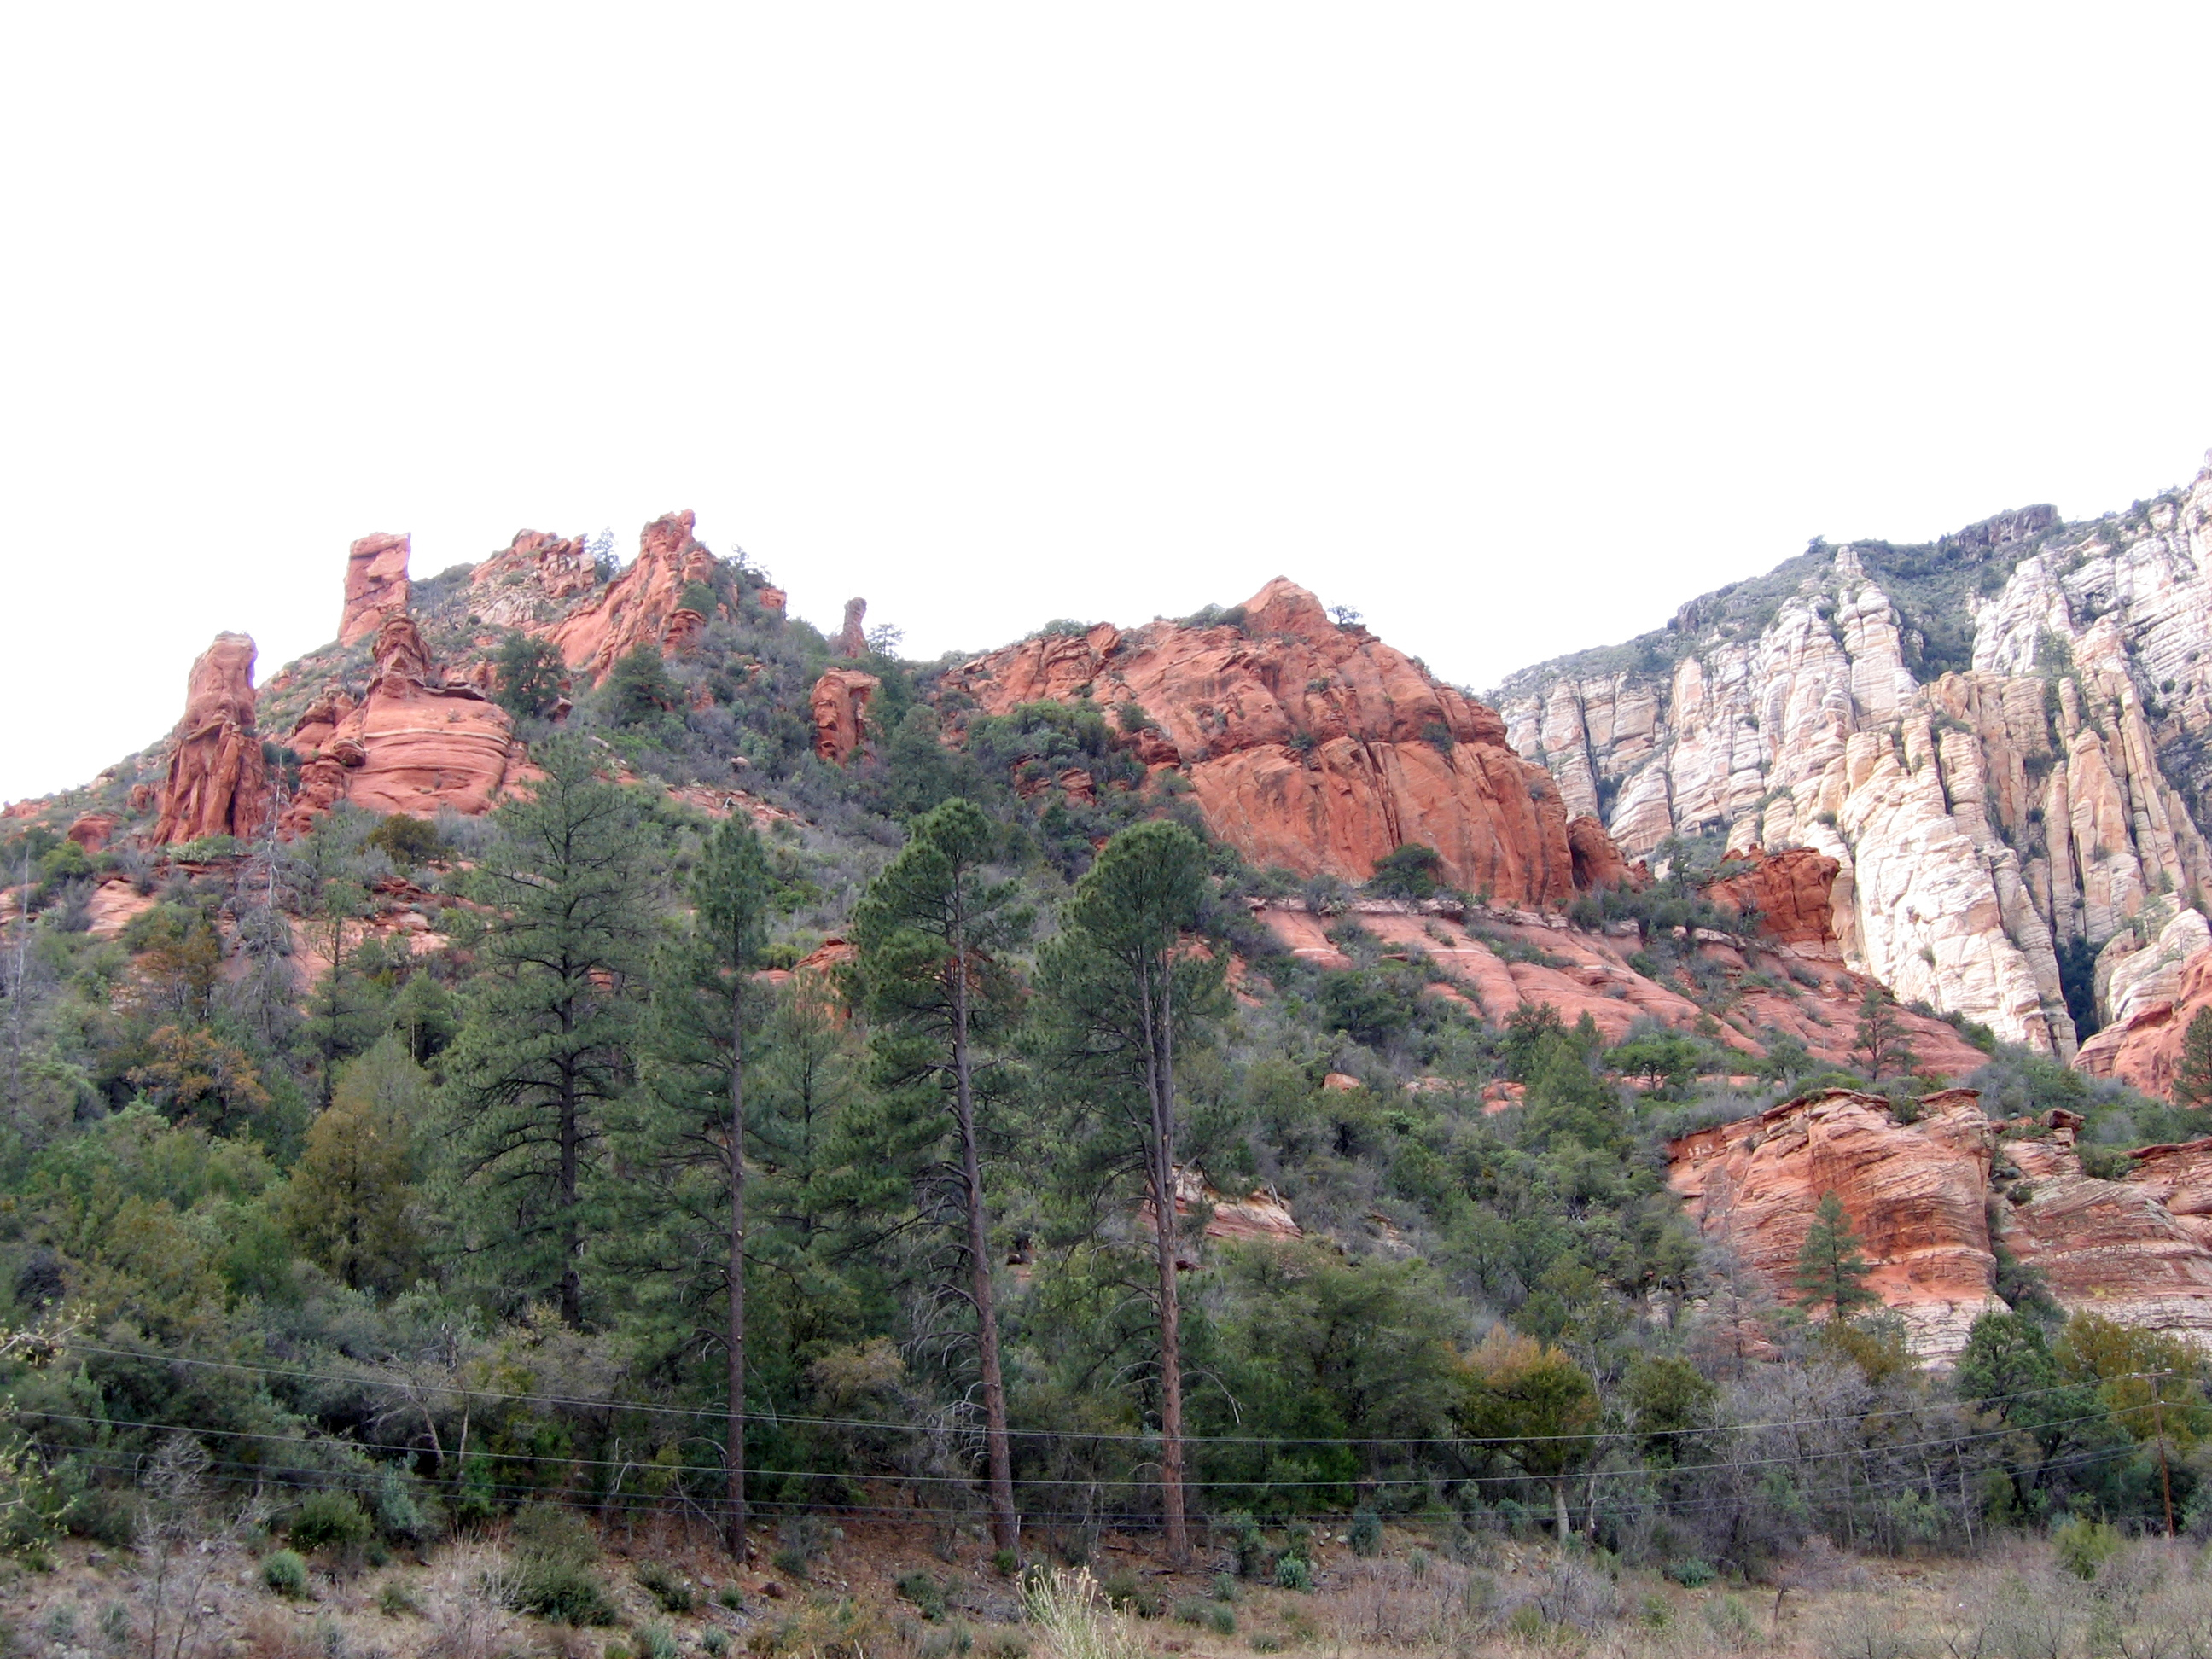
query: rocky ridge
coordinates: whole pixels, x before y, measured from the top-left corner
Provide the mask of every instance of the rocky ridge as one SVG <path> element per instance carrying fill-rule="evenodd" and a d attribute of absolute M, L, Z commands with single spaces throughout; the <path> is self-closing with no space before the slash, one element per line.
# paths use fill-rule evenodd
<path fill-rule="evenodd" d="M 2077 1012 L 2090 1024 L 2126 1012 L 2111 997 L 2120 960 L 2156 944 L 2177 908 L 2197 911 L 2212 860 L 2195 811 L 2212 771 L 2212 582 L 2207 579 L 2212 466 L 2189 486 L 2118 517 L 2069 527 L 2045 508 L 2001 516 L 1929 548 L 1816 547 L 1771 575 L 1686 605 L 1665 635 L 1513 676 L 1499 699 L 1516 750 L 1550 769 L 1570 810 L 1598 814 L 1629 856 L 1656 855 L 1670 837 L 1723 837 L 1730 848 L 1810 848 L 1837 861 L 1833 926 L 1846 962 L 1906 998 L 1986 1023 L 2002 1037 L 2066 1056 L 2075 1050 Z M 2062 955 L 2098 953 L 2097 990 L 2078 988 L 2069 1007 Z"/>

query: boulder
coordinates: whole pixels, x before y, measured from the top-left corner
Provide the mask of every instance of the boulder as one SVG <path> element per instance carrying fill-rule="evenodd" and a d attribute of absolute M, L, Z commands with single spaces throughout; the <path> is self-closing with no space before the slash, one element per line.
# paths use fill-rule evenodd
<path fill-rule="evenodd" d="M 254 641 L 244 634 L 222 633 L 195 662 L 188 678 L 187 711 L 174 732 L 153 838 L 156 843 L 181 843 L 208 836 L 229 835 L 246 841 L 258 833 L 267 818 L 271 794 L 260 740 L 255 728 Z"/>
<path fill-rule="evenodd" d="M 353 543 L 349 550 L 338 641 L 343 646 L 374 636 L 388 616 L 406 612 L 410 588 L 408 573 L 411 537 L 381 533 L 366 536 Z"/>
<path fill-rule="evenodd" d="M 76 843 L 88 854 L 102 851 L 121 822 L 115 815 L 103 812 L 88 812 L 80 816 L 70 824 L 64 833 L 67 839 Z"/>
<path fill-rule="evenodd" d="M 812 688 L 810 702 L 816 734 L 815 750 L 822 758 L 841 765 L 860 747 L 868 729 L 866 711 L 868 701 L 881 684 L 877 678 L 852 670 L 833 669 L 823 672 Z"/>

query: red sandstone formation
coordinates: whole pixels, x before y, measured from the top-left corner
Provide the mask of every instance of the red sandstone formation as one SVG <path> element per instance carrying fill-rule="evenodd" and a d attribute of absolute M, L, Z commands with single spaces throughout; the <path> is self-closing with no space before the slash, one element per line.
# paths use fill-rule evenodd
<path fill-rule="evenodd" d="M 374 635 L 388 616 L 406 612 L 410 592 L 408 568 L 411 539 L 409 536 L 378 533 L 354 541 L 349 552 L 338 640 L 343 646 Z"/>
<path fill-rule="evenodd" d="M 1103 623 L 1080 635 L 1048 634 L 964 665 L 946 680 L 994 714 L 1035 699 L 1139 704 L 1154 725 L 1134 740 L 1146 765 L 1183 767 L 1207 826 L 1255 864 L 1364 882 L 1380 858 L 1409 841 L 1433 847 L 1451 884 L 1509 905 L 1560 908 L 1577 890 L 1566 811 L 1549 775 L 1511 751 L 1498 716 L 1358 627 L 1337 625 L 1310 592 L 1278 578 L 1242 608 L 1242 623 L 1200 628 L 1161 621 L 1125 632 Z"/>
<path fill-rule="evenodd" d="M 222 833 L 248 840 L 259 831 L 267 816 L 270 797 L 267 773 L 254 723 L 255 696 L 252 678 L 256 649 L 251 636 L 223 632 L 196 661 L 188 678 L 187 710 L 176 731 L 153 840 L 158 843 L 178 843 Z"/>
<path fill-rule="evenodd" d="M 864 624 L 867 602 L 862 598 L 854 598 L 846 601 L 842 629 L 835 643 L 838 655 L 849 659 L 858 659 L 866 656 L 868 649 Z"/>
<path fill-rule="evenodd" d="M 692 584 L 712 584 L 717 567 L 713 554 L 692 535 L 696 519 L 689 510 L 664 516 L 643 529 L 638 558 L 612 580 L 546 630 L 570 668 L 588 675 L 594 684 L 604 678 L 617 659 L 642 642 L 669 650 L 703 621 L 696 611 L 684 611 L 681 600 Z M 692 620 L 677 627 L 678 641 L 671 641 L 672 626 L 680 611 Z"/>
<path fill-rule="evenodd" d="M 300 793 L 283 822 L 287 833 L 299 833 L 342 799 L 372 811 L 430 817 L 443 805 L 471 815 L 488 811 L 503 785 L 513 780 L 515 750 L 510 717 L 471 682 L 447 680 L 434 672 L 416 623 L 404 613 L 387 617 L 377 635 L 374 673 L 365 700 L 357 708 L 341 693 L 327 694 L 309 708 L 288 740 L 302 760 Z"/>
<path fill-rule="evenodd" d="M 811 696 L 811 707 L 816 733 L 816 753 L 824 759 L 841 765 L 859 748 L 868 728 L 866 715 L 866 703 L 881 683 L 874 677 L 852 670 L 833 669 L 823 673 L 815 684 Z"/>
<path fill-rule="evenodd" d="M 756 590 L 756 597 L 763 611 L 778 617 L 782 616 L 787 607 L 787 595 L 784 590 L 772 586 L 764 586 Z"/>
<path fill-rule="evenodd" d="M 2178 999 L 2156 1000 L 2092 1036 L 2080 1048 L 2073 1062 L 2077 1068 L 2094 1077 L 2117 1079 L 2149 1095 L 2170 1098 L 2187 1026 L 2197 1012 L 2212 1006 L 2212 951 L 2202 951 L 2184 965 Z"/>
<path fill-rule="evenodd" d="M 1916 1122 L 1899 1123 L 1882 1097 L 1826 1090 L 1741 1121 L 1687 1136 L 1669 1146 L 1669 1186 L 1685 1200 L 1706 1237 L 1727 1247 L 1777 1302 L 1790 1300 L 1796 1261 L 1820 1196 L 1836 1192 L 1874 1269 L 1868 1284 L 1906 1319 L 1917 1351 L 1939 1362 L 1955 1357 L 1978 1312 L 1996 1307 L 1993 1253 L 1998 1244 L 2037 1271 L 2060 1306 L 2206 1340 L 2212 1327 L 2212 1141 L 2142 1149 L 2126 1179 L 2099 1180 L 2083 1173 L 2074 1140 L 2081 1119 L 2057 1110 L 2041 1120 L 1987 1123 L 1972 1091 L 1954 1089 L 1921 1101 Z"/>
<path fill-rule="evenodd" d="M 1874 1270 L 1867 1284 L 1906 1320 L 1916 1351 L 1941 1361 L 1954 1358 L 1979 1314 L 2004 1306 L 1993 1291 L 1995 1262 L 1984 1212 L 1994 1135 L 1972 1091 L 1949 1091 L 1923 1102 L 1921 1119 L 1909 1127 L 1897 1123 L 1883 1097 L 1832 1089 L 1814 1093 L 1749 1118 L 1689 1135 L 1669 1146 L 1669 1185 L 1685 1201 L 1704 1235 L 1730 1251 L 1778 1301 L 1790 1301 L 1796 1261 L 1822 1195 L 1836 1193 Z"/>
<path fill-rule="evenodd" d="M 1641 864 L 1631 865 L 1597 818 L 1584 814 L 1568 820 L 1567 836 L 1572 864 L 1573 884 L 1579 891 L 1642 886 L 1649 876 Z"/>
<path fill-rule="evenodd" d="M 70 824 L 64 833 L 67 840 L 76 842 L 88 854 L 101 851 L 121 822 L 113 814 L 89 812 L 80 816 Z"/>
<path fill-rule="evenodd" d="M 1771 854 L 1755 846 L 1748 850 L 1751 869 L 1713 883 L 1705 889 L 1705 896 L 1714 902 L 1747 915 L 1756 913 L 1759 936 L 1782 945 L 1803 947 L 1813 952 L 1833 955 L 1838 948 L 1831 896 L 1840 868 L 1838 861 L 1808 847 L 1792 848 Z"/>

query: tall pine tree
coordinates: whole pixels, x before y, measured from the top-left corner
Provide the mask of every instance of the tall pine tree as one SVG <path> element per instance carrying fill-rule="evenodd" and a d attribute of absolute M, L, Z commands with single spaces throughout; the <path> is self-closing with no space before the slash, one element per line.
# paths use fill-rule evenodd
<path fill-rule="evenodd" d="M 1006 958 L 1027 937 L 1031 918 L 1015 904 L 1012 885 L 990 880 L 988 869 L 995 838 L 991 823 L 972 802 L 956 797 L 915 821 L 908 844 L 871 884 L 854 915 L 854 979 L 873 1028 L 874 1076 L 888 1109 L 908 1125 L 936 1116 L 952 1138 L 946 1157 L 929 1169 L 954 1195 L 974 1316 L 986 1432 L 987 1492 L 996 1547 L 1014 1550 L 1018 1538 L 983 1177 L 981 1108 L 991 1097 L 989 1055 L 1018 1010 Z"/>
<path fill-rule="evenodd" d="M 1224 1006 L 1222 954 L 1186 949 L 1183 936 L 1198 925 L 1205 889 L 1205 854 L 1195 837 L 1180 825 L 1154 821 L 1124 830 L 1109 842 L 1079 882 L 1062 916 L 1062 931 L 1041 951 L 1040 978 L 1054 1018 L 1062 1060 L 1076 1073 L 1097 1082 L 1107 1112 L 1095 1126 L 1109 1166 L 1139 1172 L 1152 1226 L 1157 1309 L 1163 1516 L 1170 1557 L 1180 1565 L 1190 1553 L 1184 1492 L 1183 1414 L 1176 1201 L 1178 1133 L 1175 1057 L 1178 1046 Z"/>
<path fill-rule="evenodd" d="M 546 774 L 529 797 L 504 805 L 495 817 L 500 839 L 476 871 L 477 893 L 492 911 L 483 944 L 484 971 L 447 1067 L 465 1246 L 510 1293 L 553 1297 L 565 1324 L 584 1323 L 582 1261 L 592 1175 L 610 1107 L 631 1085 L 630 1046 L 638 1024 L 640 972 L 650 927 L 641 817 L 626 793 L 596 776 L 592 753 L 578 739 L 562 737 L 546 744 L 538 758 Z"/>

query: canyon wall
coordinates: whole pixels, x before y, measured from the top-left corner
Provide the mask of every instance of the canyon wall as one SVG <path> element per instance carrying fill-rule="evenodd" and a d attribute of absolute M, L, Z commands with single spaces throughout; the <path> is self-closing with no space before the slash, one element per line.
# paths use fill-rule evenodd
<path fill-rule="evenodd" d="M 2125 957 L 2176 946 L 2160 937 L 2185 909 L 2198 930 L 2212 856 L 2191 810 L 2212 772 L 2212 593 L 2205 574 L 2212 489 L 2212 467 L 2189 487 L 2122 516 L 2068 527 L 2045 508 L 2005 515 L 1927 549 L 1819 547 L 1768 577 L 1686 605 L 1664 636 L 1514 676 L 1499 702 L 1515 749 L 1553 771 L 1569 810 L 1599 814 L 1628 856 L 1653 856 L 1671 836 L 1723 838 L 1732 849 L 1808 848 L 1838 861 L 1833 927 L 1848 963 L 1881 980 L 1899 997 L 1984 1022 L 2003 1038 L 2070 1056 L 2078 1041 L 2061 972 L 2062 955 L 2098 952 L 2096 1018 L 2127 1016 Z M 1914 594 L 1909 617 L 1871 571 L 1879 564 Z"/>

